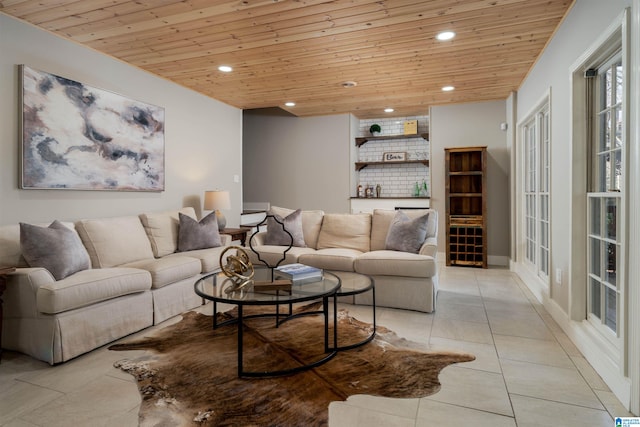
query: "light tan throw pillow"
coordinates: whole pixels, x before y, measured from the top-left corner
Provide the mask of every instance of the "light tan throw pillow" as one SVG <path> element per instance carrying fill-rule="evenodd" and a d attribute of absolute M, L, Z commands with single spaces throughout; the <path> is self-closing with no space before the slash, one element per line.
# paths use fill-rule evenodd
<path fill-rule="evenodd" d="M 179 210 L 153 213 L 144 213 L 140 215 L 140 220 L 144 227 L 150 242 L 155 257 L 162 257 L 177 251 L 178 243 L 178 236 L 179 214 L 181 213 L 197 220 L 195 210 L 191 207 L 186 207 Z"/>
<path fill-rule="evenodd" d="M 318 238 L 322 223 L 324 214 L 324 211 L 318 210 L 302 210 L 302 228 L 304 239 L 306 246 L 315 249 L 317 248 Z M 278 215 L 284 218 L 294 212 L 294 210 L 275 206 L 272 206 L 269 211 L 273 214 Z"/>
<path fill-rule="evenodd" d="M 368 252 L 370 248 L 371 214 L 361 213 L 363 214 L 325 214 L 323 220 L 318 240 L 318 245 L 317 249 L 338 248 L 344 248 L 357 250 L 363 252 Z"/>
<path fill-rule="evenodd" d="M 76 229 L 89 253 L 93 268 L 107 268 L 145 259 L 155 258 L 150 243 L 142 224 L 137 216 L 126 216 L 113 218 L 80 220 L 76 224 Z"/>

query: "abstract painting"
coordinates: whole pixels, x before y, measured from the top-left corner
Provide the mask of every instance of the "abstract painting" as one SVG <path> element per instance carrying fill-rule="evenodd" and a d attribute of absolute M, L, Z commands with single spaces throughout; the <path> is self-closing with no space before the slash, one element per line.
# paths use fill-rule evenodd
<path fill-rule="evenodd" d="M 28 189 L 116 190 L 123 191 L 164 191 L 164 109 L 74 81 L 21 65 L 22 91 L 22 165 L 21 188 Z"/>

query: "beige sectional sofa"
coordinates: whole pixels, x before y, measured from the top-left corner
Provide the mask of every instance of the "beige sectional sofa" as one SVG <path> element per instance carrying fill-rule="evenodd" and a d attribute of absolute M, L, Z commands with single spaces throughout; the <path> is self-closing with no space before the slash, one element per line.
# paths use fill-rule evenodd
<path fill-rule="evenodd" d="M 221 235 L 222 246 L 177 253 L 179 212 L 196 219 L 194 208 L 185 208 L 180 210 L 111 218 L 89 219 L 64 224 L 78 234 L 90 258 L 90 267 L 58 280 L 45 268 L 29 267 L 21 252 L 19 224 L 0 227 L 0 267 L 19 267 L 9 276 L 4 296 L 4 313 L 2 337 L 2 348 L 22 352 L 52 364 L 63 362 L 103 345 L 200 305 L 204 302 L 193 291 L 194 282 L 202 275 L 219 269 L 220 254 L 230 243 L 230 236 Z"/>
<path fill-rule="evenodd" d="M 280 265 L 298 262 L 328 270 L 351 271 L 371 276 L 375 281 L 376 305 L 380 306 L 430 312 L 435 311 L 438 279 L 436 264 L 437 242 L 437 211 L 429 209 L 404 211 L 407 217 L 414 219 L 429 214 L 426 226 L 426 237 L 416 253 L 387 249 L 388 233 L 398 211 L 377 209 L 371 214 L 326 214 L 322 211 L 301 211 L 302 230 L 305 247 L 295 246 L 285 253 L 285 258 Z M 249 240 L 253 251 L 249 251 L 251 261 L 259 264 L 262 260 L 272 265 L 280 260 L 286 247 L 281 245 L 268 245 L 267 232 L 262 229 Z M 286 219 L 295 210 L 272 206 L 270 213 Z M 353 303 L 371 305 L 371 292 L 355 296 Z"/>

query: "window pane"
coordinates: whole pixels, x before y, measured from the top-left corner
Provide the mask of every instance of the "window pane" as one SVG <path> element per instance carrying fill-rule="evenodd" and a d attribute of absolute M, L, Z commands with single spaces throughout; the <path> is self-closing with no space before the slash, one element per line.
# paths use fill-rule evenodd
<path fill-rule="evenodd" d="M 623 129 L 623 121 L 622 108 L 617 106 L 614 110 L 615 122 L 615 147 L 617 148 L 622 147 L 623 137 L 622 131 Z"/>
<path fill-rule="evenodd" d="M 615 102 L 618 103 L 622 103 L 623 97 L 623 70 L 621 62 L 614 66 L 615 70 L 616 78 L 616 97 Z"/>
<path fill-rule="evenodd" d="M 601 253 L 600 249 L 601 245 L 601 241 L 594 238 L 590 238 L 590 254 L 591 252 L 590 261 L 590 269 L 589 273 L 593 274 L 594 276 L 601 277 L 600 267 L 601 265 L 600 255 Z"/>
<path fill-rule="evenodd" d="M 611 329 L 615 332 L 616 330 L 617 308 L 616 304 L 617 296 L 615 291 L 607 287 L 605 290 L 605 324 Z"/>
<path fill-rule="evenodd" d="M 548 275 L 548 252 L 546 249 L 542 248 L 540 250 L 540 270 L 546 275 Z"/>
<path fill-rule="evenodd" d="M 604 160 L 604 173 L 602 183 L 602 187 L 601 191 L 605 192 L 609 190 L 609 186 L 611 182 L 612 171 L 611 162 L 611 153 L 607 153 L 602 156 Z"/>
<path fill-rule="evenodd" d="M 612 71 L 610 67 L 603 76 L 605 89 L 605 104 L 608 108 L 609 107 L 611 106 L 612 96 Z"/>
<path fill-rule="evenodd" d="M 600 307 L 601 295 L 600 297 L 601 287 L 600 282 L 595 279 L 591 278 L 590 281 L 591 303 L 591 313 L 601 319 L 601 305 Z"/>
<path fill-rule="evenodd" d="M 605 222 L 606 228 L 606 235 L 605 237 L 616 241 L 617 232 L 616 234 L 617 226 L 617 198 L 606 198 L 604 200 L 606 212 Z"/>
<path fill-rule="evenodd" d="M 600 152 L 608 150 L 611 146 L 611 135 L 610 131 L 611 115 L 611 111 L 607 111 L 599 115 L 600 137 L 599 143 L 598 147 Z"/>
<path fill-rule="evenodd" d="M 620 148 L 613 153 L 614 159 L 614 167 L 615 167 L 614 171 L 613 182 L 611 183 L 610 190 L 614 190 L 621 191 L 622 165 L 622 153 Z"/>
<path fill-rule="evenodd" d="M 597 164 L 597 169 L 598 170 L 594 171 L 595 185 L 594 192 L 605 192 L 607 183 L 606 179 L 607 157 L 605 154 L 598 155 L 596 160 Z"/>
<path fill-rule="evenodd" d="M 601 204 L 599 198 L 590 198 L 590 208 L 591 224 L 589 233 L 593 235 L 600 236 L 601 234 L 600 226 L 601 222 L 601 210 L 600 206 Z"/>
<path fill-rule="evenodd" d="M 612 285 L 617 286 L 616 280 L 617 272 L 617 248 L 616 244 L 612 243 L 606 243 L 605 245 L 607 250 L 605 263 L 606 261 L 605 275 L 604 280 Z"/>

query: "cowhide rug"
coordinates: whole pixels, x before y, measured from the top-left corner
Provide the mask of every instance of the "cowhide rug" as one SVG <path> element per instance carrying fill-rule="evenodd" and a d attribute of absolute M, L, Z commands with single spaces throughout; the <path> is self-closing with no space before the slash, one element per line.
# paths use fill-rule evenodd
<path fill-rule="evenodd" d="M 400 338 L 388 329 L 379 326 L 375 339 L 362 347 L 340 352 L 328 362 L 311 370 L 287 376 L 255 379 L 237 378 L 237 330 L 234 324 L 212 330 L 212 317 L 188 311 L 181 321 L 158 331 L 154 336 L 111 346 L 110 350 L 152 349 L 139 359 L 117 361 L 115 366 L 133 375 L 136 379 L 143 399 L 139 416 L 141 426 L 210 426 L 324 426 L 328 424 L 328 406 L 331 401 L 344 401 L 349 395 L 362 394 L 401 398 L 413 398 L 431 395 L 439 390 L 438 374 L 448 364 L 475 360 L 473 355 L 461 353 L 429 352 L 419 345 Z M 296 366 L 296 360 L 318 360 L 324 352 L 322 315 L 308 315 L 286 322 L 276 329 L 273 317 L 248 320 L 244 334 L 244 370 L 281 369 Z M 341 310 L 339 314 L 339 345 L 360 341 L 370 333 L 371 325 L 357 320 Z M 234 312 L 217 313 L 220 322 L 231 318 Z M 297 310 L 316 310 L 317 306 L 308 305 Z"/>

